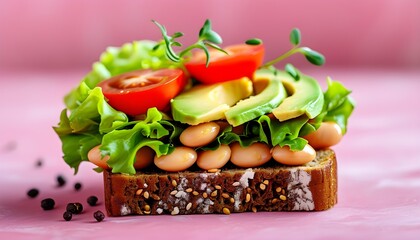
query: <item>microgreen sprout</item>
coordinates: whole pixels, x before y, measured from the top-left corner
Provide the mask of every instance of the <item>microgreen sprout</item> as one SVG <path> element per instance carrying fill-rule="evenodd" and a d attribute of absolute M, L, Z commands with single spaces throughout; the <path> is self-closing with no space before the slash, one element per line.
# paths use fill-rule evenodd
<path fill-rule="evenodd" d="M 313 64 L 319 66 L 324 64 L 325 62 L 325 58 L 322 54 L 307 47 L 300 47 L 301 37 L 300 30 L 296 28 L 291 31 L 289 39 L 290 39 L 290 43 L 294 46 L 290 50 L 275 59 L 264 64 L 261 68 L 265 68 L 277 63 L 277 62 L 281 61 L 294 54 L 299 53 L 303 54 L 308 61 Z M 286 65 L 286 71 L 296 78 L 293 72 L 295 71 L 297 73 L 292 65 Z"/>
<path fill-rule="evenodd" d="M 296 80 L 298 81 L 300 78 L 300 76 L 299 71 L 291 64 L 289 63 L 285 65 L 285 71 L 290 75 Z"/>
<path fill-rule="evenodd" d="M 202 27 L 199 32 L 199 36 L 197 41 L 193 45 L 188 46 L 178 53 L 172 47 L 180 47 L 183 45 L 176 40 L 184 35 L 182 32 L 176 32 L 170 36 L 164 26 L 153 20 L 151 21 L 158 26 L 162 34 L 163 42 L 155 47 L 157 49 L 160 45 L 164 44 L 166 51 L 166 55 L 171 61 L 178 62 L 182 61 L 183 58 L 194 49 L 202 49 L 206 56 L 206 67 L 210 62 L 210 58 L 209 47 L 225 53 L 227 54 L 227 52 L 217 45 L 222 43 L 222 39 L 219 34 L 212 30 L 210 20 L 207 19 Z"/>
<path fill-rule="evenodd" d="M 291 31 L 289 38 L 291 43 L 295 46 L 299 45 L 301 40 L 301 34 L 299 29 L 295 28 Z"/>
<path fill-rule="evenodd" d="M 248 45 L 258 45 L 262 44 L 262 40 L 257 38 L 252 38 L 254 39 L 250 39 L 244 42 Z"/>

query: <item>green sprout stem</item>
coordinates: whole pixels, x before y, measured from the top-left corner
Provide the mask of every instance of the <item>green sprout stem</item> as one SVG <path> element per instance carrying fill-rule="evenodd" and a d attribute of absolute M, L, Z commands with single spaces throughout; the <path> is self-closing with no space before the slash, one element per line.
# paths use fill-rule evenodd
<path fill-rule="evenodd" d="M 262 65 L 260 68 L 266 68 L 275 64 L 299 52 L 299 48 L 298 47 L 294 47 L 288 51 L 280 56 Z"/>
<path fill-rule="evenodd" d="M 199 46 L 200 41 L 203 41 L 201 40 L 200 40 L 195 43 L 187 47 L 180 52 L 179 55 L 181 58 L 191 51 L 192 50 L 196 48 L 199 48 L 200 44 Z"/>

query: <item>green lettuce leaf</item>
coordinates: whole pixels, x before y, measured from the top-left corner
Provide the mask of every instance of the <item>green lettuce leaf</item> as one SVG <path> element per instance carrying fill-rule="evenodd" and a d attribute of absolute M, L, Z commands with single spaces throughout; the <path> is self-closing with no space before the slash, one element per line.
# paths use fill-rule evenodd
<path fill-rule="evenodd" d="M 61 112 L 59 125 L 53 128 L 62 141 L 62 148 L 64 155 L 63 157 L 65 161 L 70 167 L 74 168 L 76 173 L 81 162 L 87 160 L 87 152 L 95 146 L 100 144 L 102 139 L 103 134 L 111 131 L 119 127 L 127 126 L 128 121 L 128 117 L 123 113 L 115 110 L 106 102 L 103 94 L 100 88 L 95 88 L 92 90 L 88 91 L 88 94 L 84 101 L 68 116 L 68 111 L 66 108 Z"/>
<path fill-rule="evenodd" d="M 291 140 L 297 138 L 301 129 L 309 119 L 305 116 L 303 116 L 285 121 L 281 122 L 277 120 L 271 120 L 268 116 L 264 115 L 258 119 L 258 122 L 264 123 L 265 122 L 268 127 L 270 133 L 271 139 L 269 143 L 273 146 L 282 145 L 285 140 Z M 262 126 L 260 131 L 264 131 L 263 130 Z"/>
<path fill-rule="evenodd" d="M 68 109 L 72 110 L 77 108 L 88 96 L 89 91 L 93 89 L 100 81 L 110 78 L 111 74 L 107 68 L 100 62 L 93 63 L 92 71 L 87 74 L 81 82 L 79 86 L 74 89 L 68 94 L 65 96 L 64 101 Z"/>
<path fill-rule="evenodd" d="M 89 95 L 71 114 L 69 118 L 70 125 L 74 133 L 75 132 L 89 132 L 97 129 L 102 134 L 110 131 L 114 129 L 120 125 L 127 123 L 128 119 L 127 115 L 122 112 L 118 111 L 114 109 L 107 103 L 103 94 L 99 87 L 95 87 L 94 89 L 89 91 Z"/>
<path fill-rule="evenodd" d="M 162 119 L 162 115 L 155 107 L 148 110 L 146 119 L 142 121 L 138 121 L 132 129 L 117 129 L 104 135 L 102 142 L 101 151 L 103 155 L 109 155 L 110 157 L 107 163 L 112 169 L 112 172 L 115 172 L 131 174 L 135 174 L 134 162 L 137 151 L 142 147 L 147 146 L 153 149 L 157 156 L 168 154 L 171 150 L 172 145 L 169 140 L 165 143 L 159 139 L 170 135 L 170 131 L 165 128 L 160 122 Z M 169 124 L 169 122 L 165 122 L 165 126 Z M 176 127 L 170 127 L 173 129 Z"/>
<path fill-rule="evenodd" d="M 64 136 L 69 135 L 73 132 L 73 128 L 72 130 L 69 119 L 67 115 L 67 109 L 63 109 L 60 115 L 60 121 L 58 125 L 59 126 L 53 127 L 53 128 L 57 135 L 60 137 Z"/>
<path fill-rule="evenodd" d="M 261 141 L 257 135 L 249 133 L 250 134 L 243 134 L 239 135 L 232 131 L 234 129 L 230 126 L 228 126 L 217 139 L 215 143 L 217 143 L 212 146 L 211 145 L 211 149 L 217 149 L 221 144 L 226 145 L 228 145 L 234 142 L 239 142 L 239 143 L 242 147 L 246 147 L 252 144 L 253 143 Z"/>
<path fill-rule="evenodd" d="M 308 120 L 301 129 L 299 133 L 299 137 L 307 135 L 312 132 L 316 131 L 320 126 L 326 114 L 325 112 L 321 112 L 319 115 L 312 119 Z"/>
<path fill-rule="evenodd" d="M 180 63 L 175 63 L 166 58 L 166 56 L 164 48 L 160 48 L 154 49 L 154 48 L 158 43 L 154 41 L 144 40 L 142 41 L 135 41 L 131 43 L 127 43 L 119 47 L 108 47 L 105 52 L 101 54 L 100 61 L 113 76 L 121 74 L 127 72 L 139 69 L 152 69 L 180 67 Z"/>
<path fill-rule="evenodd" d="M 328 83 L 328 88 L 324 95 L 325 102 L 323 112 L 324 118 L 323 116 L 323 121 L 332 121 L 337 123 L 340 127 L 342 131 L 343 135 L 347 132 L 348 119 L 352 113 L 355 107 L 355 103 L 353 99 L 348 95 L 352 92 L 345 88 L 342 83 L 337 81 L 333 81 L 329 77 L 327 81 Z"/>
<path fill-rule="evenodd" d="M 68 165 L 75 170 L 75 174 L 77 174 L 80 163 L 87 160 L 87 153 L 94 147 L 101 143 L 101 134 L 69 134 L 60 137 L 62 142 L 62 146 L 63 158 Z"/>

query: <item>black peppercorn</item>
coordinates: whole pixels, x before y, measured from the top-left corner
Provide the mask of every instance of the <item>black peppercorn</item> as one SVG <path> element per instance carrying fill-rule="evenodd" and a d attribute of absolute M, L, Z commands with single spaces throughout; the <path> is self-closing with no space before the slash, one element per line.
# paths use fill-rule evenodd
<path fill-rule="evenodd" d="M 64 220 L 69 221 L 72 219 L 72 213 L 68 211 L 65 211 L 63 214 L 63 216 Z"/>
<path fill-rule="evenodd" d="M 90 196 L 89 198 L 88 196 L 87 203 L 91 206 L 95 206 L 97 204 L 98 198 L 95 196 Z"/>
<path fill-rule="evenodd" d="M 73 203 L 68 203 L 66 207 L 66 211 L 71 213 L 76 214 L 77 210 L 75 204 Z"/>
<path fill-rule="evenodd" d="M 36 162 L 35 166 L 37 167 L 41 167 L 43 164 L 43 160 L 42 159 L 38 159 Z"/>
<path fill-rule="evenodd" d="M 80 214 L 83 210 L 83 206 L 82 204 L 77 202 L 78 203 L 68 203 L 66 207 L 66 211 L 67 211 L 73 214 Z"/>
<path fill-rule="evenodd" d="M 55 201 L 51 198 L 45 198 L 47 199 L 43 199 L 41 202 L 41 207 L 45 210 L 49 210 L 53 209 L 55 205 Z"/>
<path fill-rule="evenodd" d="M 104 213 L 98 210 L 99 211 L 94 212 L 93 216 L 94 216 L 95 219 L 99 222 L 103 221 L 105 217 Z"/>
<path fill-rule="evenodd" d="M 76 183 L 75 183 L 74 187 L 76 191 L 80 190 L 82 188 L 82 184 L 78 182 Z"/>
<path fill-rule="evenodd" d="M 30 189 L 27 193 L 27 194 L 30 198 L 34 198 L 38 196 L 39 192 L 39 190 L 35 188 Z"/>
<path fill-rule="evenodd" d="M 65 185 L 66 183 L 66 182 L 65 178 L 61 175 L 59 175 L 58 177 L 57 175 L 56 181 L 57 179 L 58 186 L 61 187 Z"/>
<path fill-rule="evenodd" d="M 77 202 L 73 204 L 76 206 L 76 214 L 80 214 L 83 210 L 83 205 L 81 203 Z"/>

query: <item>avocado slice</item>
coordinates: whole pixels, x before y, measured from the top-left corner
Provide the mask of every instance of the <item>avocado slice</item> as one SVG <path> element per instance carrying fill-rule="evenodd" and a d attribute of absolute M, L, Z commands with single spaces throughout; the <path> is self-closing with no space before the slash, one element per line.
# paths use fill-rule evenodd
<path fill-rule="evenodd" d="M 286 91 L 282 83 L 281 78 L 275 75 L 272 70 L 264 69 L 260 69 L 254 73 L 253 81 L 254 83 L 254 89 L 259 92 L 257 95 L 249 97 L 248 99 L 242 100 L 225 112 L 226 119 L 233 127 L 237 126 L 270 112 L 280 104 L 287 95 Z M 265 86 L 264 90 L 259 90 L 260 86 Z"/>
<path fill-rule="evenodd" d="M 232 106 L 242 99 L 249 97 L 253 91 L 252 82 L 249 78 L 245 77 L 235 80 L 229 81 L 208 85 L 198 85 L 179 95 L 171 100 L 171 106 L 173 118 L 174 120 L 191 125 L 196 125 L 202 123 L 226 118 L 225 117 L 225 112 Z"/>
<path fill-rule="evenodd" d="M 320 86 L 316 80 L 306 75 L 300 74 L 300 79 L 296 80 L 287 73 L 283 71 L 277 71 L 277 76 L 281 79 L 283 84 L 287 91 L 290 96 L 284 99 L 282 103 L 276 108 L 272 112 L 276 118 L 280 121 L 285 121 L 294 118 L 298 117 L 305 114 L 311 119 L 315 117 L 321 113 L 324 103 L 324 99 L 322 90 Z"/>

